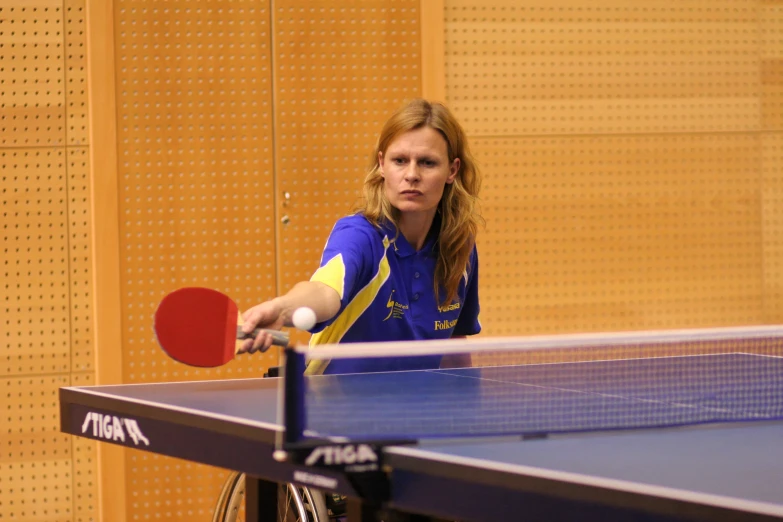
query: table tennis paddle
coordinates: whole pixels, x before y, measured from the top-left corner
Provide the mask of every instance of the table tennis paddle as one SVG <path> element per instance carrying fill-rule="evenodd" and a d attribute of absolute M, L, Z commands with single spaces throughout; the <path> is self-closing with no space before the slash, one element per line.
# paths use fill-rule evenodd
<path fill-rule="evenodd" d="M 232 299 L 222 293 L 212 289 L 197 287 L 186 287 L 167 294 L 156 309 L 154 320 L 154 329 L 159 344 L 170 357 L 185 364 L 201 367 L 215 367 L 225 364 L 233 359 L 242 343 L 246 339 L 254 338 L 262 329 L 257 329 L 248 334 L 241 331 L 242 320 L 237 306 Z M 273 336 L 273 345 L 288 346 L 289 338 L 286 333 L 275 330 L 265 330 Z"/>

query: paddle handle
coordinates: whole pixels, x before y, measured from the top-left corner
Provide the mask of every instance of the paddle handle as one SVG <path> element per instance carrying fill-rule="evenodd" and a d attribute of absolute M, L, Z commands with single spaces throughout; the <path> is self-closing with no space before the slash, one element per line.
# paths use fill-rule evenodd
<path fill-rule="evenodd" d="M 264 329 L 256 329 L 249 333 L 242 332 L 242 325 L 237 325 L 237 340 L 251 339 L 256 337 L 261 331 L 268 333 L 272 336 L 273 340 L 272 344 L 283 347 L 287 347 L 289 343 L 289 336 L 287 333 L 276 330 Z"/>

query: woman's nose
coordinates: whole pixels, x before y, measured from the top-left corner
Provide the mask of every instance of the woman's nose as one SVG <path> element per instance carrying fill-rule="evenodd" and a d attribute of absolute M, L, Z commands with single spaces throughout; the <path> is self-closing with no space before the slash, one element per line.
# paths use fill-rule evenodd
<path fill-rule="evenodd" d="M 404 177 L 407 181 L 415 181 L 420 179 L 420 174 L 418 166 L 414 163 L 411 163 L 408 167 L 405 172 Z"/>

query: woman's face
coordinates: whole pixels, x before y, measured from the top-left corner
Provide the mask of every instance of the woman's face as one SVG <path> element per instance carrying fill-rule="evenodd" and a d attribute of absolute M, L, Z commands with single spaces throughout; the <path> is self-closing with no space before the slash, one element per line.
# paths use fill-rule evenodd
<path fill-rule="evenodd" d="M 453 182 L 459 170 L 460 161 L 458 157 L 449 163 L 446 142 L 439 132 L 429 127 L 422 127 L 400 135 L 390 143 L 385 152 L 379 152 L 378 158 L 386 196 L 393 207 L 397 208 L 402 213 L 426 213 L 430 212 L 434 215 L 444 191 L 445 185 Z"/>

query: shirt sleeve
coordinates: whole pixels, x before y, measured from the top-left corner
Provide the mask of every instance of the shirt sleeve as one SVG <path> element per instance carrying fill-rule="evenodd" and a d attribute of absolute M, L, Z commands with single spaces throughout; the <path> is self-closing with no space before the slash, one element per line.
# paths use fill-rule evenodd
<path fill-rule="evenodd" d="M 336 223 L 328 239 L 323 251 L 319 268 L 315 271 L 309 280 L 323 283 L 337 291 L 341 301 L 340 312 L 353 298 L 361 285 L 361 281 L 366 280 L 370 265 L 372 248 L 370 239 L 365 230 L 352 223 L 350 219 L 342 219 Z M 332 321 L 327 321 L 316 325 L 310 332 L 316 332 L 321 330 Z"/>
<path fill-rule="evenodd" d="M 479 268 L 478 256 L 476 247 L 474 246 L 470 262 L 470 268 L 467 274 L 467 279 L 465 289 L 465 295 L 458 321 L 451 335 L 456 336 L 474 335 L 481 331 L 481 326 L 479 318 L 480 309 L 478 292 Z"/>

